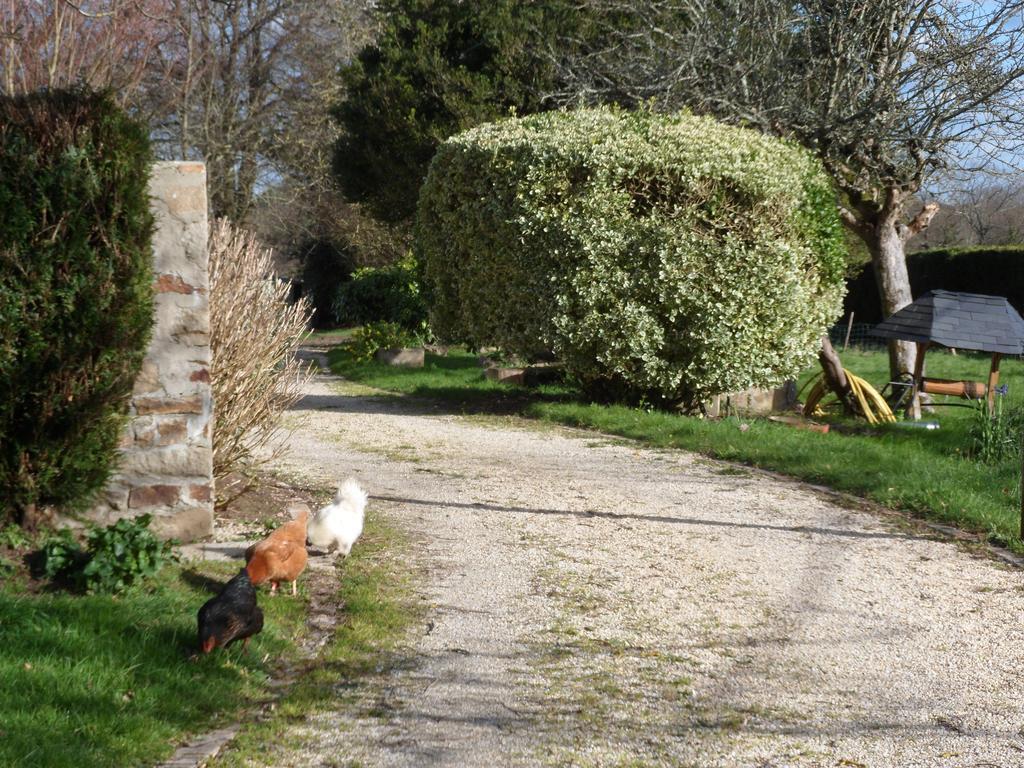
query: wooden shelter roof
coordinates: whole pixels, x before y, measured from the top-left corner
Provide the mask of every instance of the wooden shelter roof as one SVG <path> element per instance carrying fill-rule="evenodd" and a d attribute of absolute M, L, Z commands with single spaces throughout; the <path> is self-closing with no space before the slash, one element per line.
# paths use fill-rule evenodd
<path fill-rule="evenodd" d="M 871 334 L 884 338 L 936 343 L 953 348 L 1014 355 L 1024 354 L 1024 319 L 1004 297 L 934 290 L 926 293 L 876 326 Z"/>

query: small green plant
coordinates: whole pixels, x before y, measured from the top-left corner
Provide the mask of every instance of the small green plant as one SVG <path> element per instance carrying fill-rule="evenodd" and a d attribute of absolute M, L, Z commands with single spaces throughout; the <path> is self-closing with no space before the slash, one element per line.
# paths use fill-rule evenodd
<path fill-rule="evenodd" d="M 1024 408 L 1009 408 L 1004 410 L 1002 397 L 997 397 L 994 413 L 990 415 L 984 402 L 978 403 L 969 431 L 971 443 L 970 456 L 983 463 L 994 464 L 1013 458 L 1021 452 L 1022 436 L 1024 432 Z"/>
<path fill-rule="evenodd" d="M 371 360 L 379 349 L 399 348 L 419 345 L 421 341 L 417 335 L 395 323 L 384 322 L 368 324 L 356 330 L 353 334 L 349 349 L 352 355 L 358 360 Z"/>
<path fill-rule="evenodd" d="M 68 531 L 62 531 L 47 541 L 42 550 L 40 571 L 49 579 L 61 581 L 74 588 L 91 593 L 113 593 L 122 592 L 138 580 L 154 576 L 168 560 L 174 559 L 171 542 L 162 542 L 149 530 L 150 516 L 144 515 L 134 519 L 122 519 L 110 526 L 91 528 L 87 534 L 85 551 Z"/>
<path fill-rule="evenodd" d="M 258 521 L 259 528 L 258 537 L 262 539 L 265 538 L 275 531 L 282 524 L 274 518 L 268 517 Z"/>
<path fill-rule="evenodd" d="M 0 546 L 4 546 L 13 549 L 23 549 L 27 547 L 31 544 L 31 539 L 22 527 L 12 523 L 1 529 L 0 530 Z"/>
<path fill-rule="evenodd" d="M 86 554 L 69 530 L 62 530 L 48 538 L 40 551 L 38 573 L 51 581 L 65 581 L 69 583 L 74 581 L 72 574 L 79 572 L 84 566 L 88 558 Z"/>

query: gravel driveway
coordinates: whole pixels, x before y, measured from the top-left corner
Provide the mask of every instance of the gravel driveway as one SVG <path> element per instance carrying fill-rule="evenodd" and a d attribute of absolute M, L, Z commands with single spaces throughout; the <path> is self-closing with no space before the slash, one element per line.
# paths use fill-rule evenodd
<path fill-rule="evenodd" d="M 409 663 L 366 685 L 360 700 L 294 728 L 282 765 L 443 766 L 569 765 L 576 766 L 1001 766 L 1024 766 L 1024 694 L 1022 574 L 887 518 L 842 506 L 803 486 L 676 451 L 655 451 L 588 433 L 511 420 L 450 415 L 321 375 L 291 416 L 297 428 L 281 470 L 322 486 L 352 474 L 371 492 L 371 509 L 411 533 L 415 559 L 425 567 L 426 619 L 409 640 Z"/>

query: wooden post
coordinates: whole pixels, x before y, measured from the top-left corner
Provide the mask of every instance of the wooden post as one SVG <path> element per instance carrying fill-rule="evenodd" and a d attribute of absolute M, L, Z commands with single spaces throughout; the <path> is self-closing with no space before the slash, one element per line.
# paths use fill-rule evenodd
<path fill-rule="evenodd" d="M 916 347 L 915 370 L 914 370 L 910 405 L 908 409 L 911 417 L 915 421 L 920 420 L 921 416 L 921 399 L 920 395 L 921 381 L 923 375 L 925 354 L 930 345 L 930 342 L 917 342 Z"/>
<path fill-rule="evenodd" d="M 822 347 L 818 354 L 819 361 L 822 367 L 825 380 L 832 391 L 836 393 L 842 404 L 845 411 L 849 412 L 853 411 L 853 404 L 854 400 L 849 382 L 838 356 L 835 352 L 826 333 L 822 338 Z"/>
<path fill-rule="evenodd" d="M 994 415 L 995 397 L 995 389 L 998 384 L 999 378 L 999 367 L 1002 354 L 997 352 L 993 354 L 988 383 L 987 401 L 988 403 L 988 412 L 990 416 Z"/>
<path fill-rule="evenodd" d="M 850 337 L 852 330 L 853 321 L 855 312 L 851 311 L 849 318 L 848 325 L 844 341 L 843 349 L 844 353 L 847 349 Z"/>

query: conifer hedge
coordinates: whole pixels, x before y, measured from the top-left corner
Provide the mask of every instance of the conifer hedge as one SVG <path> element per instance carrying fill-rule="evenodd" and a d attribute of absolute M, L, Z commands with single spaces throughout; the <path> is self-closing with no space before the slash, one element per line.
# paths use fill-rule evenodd
<path fill-rule="evenodd" d="M 418 203 L 417 244 L 434 332 L 444 340 L 498 346 L 525 357 L 555 354 L 588 389 L 615 397 L 691 403 L 712 394 L 779 383 L 811 360 L 822 335 L 841 310 L 845 246 L 830 181 L 810 153 L 777 140 L 700 117 L 598 109 L 529 116 L 481 126 L 447 140 L 433 160 Z"/>
<path fill-rule="evenodd" d="M 917 297 L 931 290 L 944 290 L 1006 297 L 1020 311 L 1024 311 L 1024 245 L 1005 245 L 938 248 L 915 252 L 907 256 L 907 266 L 913 296 Z M 876 279 L 872 267 L 868 263 L 859 275 L 847 282 L 848 291 L 844 303 L 844 314 L 854 313 L 854 321 L 860 323 L 880 323 L 883 319 Z"/>
<path fill-rule="evenodd" d="M 129 397 L 145 352 L 153 320 L 151 257 L 152 220 L 147 191 L 151 154 L 146 130 L 116 106 L 109 95 L 74 90 L 45 92 L 0 99 L 0 497 L 5 517 L 16 519 L 40 505 L 80 506 L 103 485 L 112 468 Z"/>

